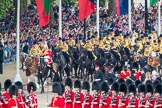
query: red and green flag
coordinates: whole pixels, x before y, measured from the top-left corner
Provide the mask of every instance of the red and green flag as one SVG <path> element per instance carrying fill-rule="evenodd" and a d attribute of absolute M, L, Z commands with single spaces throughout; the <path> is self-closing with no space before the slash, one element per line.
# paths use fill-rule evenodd
<path fill-rule="evenodd" d="M 39 17 L 39 23 L 40 27 L 47 26 L 45 25 L 49 24 L 50 18 L 50 0 L 36 0 L 36 3 Z"/>
<path fill-rule="evenodd" d="M 151 7 L 155 5 L 158 1 L 159 0 L 150 0 L 150 5 Z"/>

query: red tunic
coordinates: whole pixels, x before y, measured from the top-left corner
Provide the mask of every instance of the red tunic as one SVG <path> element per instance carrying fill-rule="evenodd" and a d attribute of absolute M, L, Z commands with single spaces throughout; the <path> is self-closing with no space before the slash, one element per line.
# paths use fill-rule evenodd
<path fill-rule="evenodd" d="M 26 108 L 25 104 L 25 100 L 20 92 L 19 94 L 18 92 L 18 96 L 17 99 L 19 103 L 19 108 Z"/>
<path fill-rule="evenodd" d="M 132 98 L 127 98 L 127 102 L 129 102 L 125 104 L 127 104 L 127 108 L 131 108 L 133 107 L 128 107 L 129 104 L 130 106 L 133 105 L 134 107 L 132 108 L 138 108 L 138 99 L 140 98 L 134 98 L 130 99 Z"/>
<path fill-rule="evenodd" d="M 141 72 L 135 72 L 135 76 L 136 80 L 140 80 L 141 76 Z"/>
<path fill-rule="evenodd" d="M 7 107 L 8 108 L 16 107 L 19 108 L 18 105 L 19 107 L 19 103 L 17 99 L 9 99 Z"/>
<path fill-rule="evenodd" d="M 99 105 L 101 96 L 97 94 L 98 95 L 92 95 L 92 104 L 91 102 L 92 108 L 99 108 Z"/>
<path fill-rule="evenodd" d="M 111 108 L 118 108 L 118 107 L 120 96 L 112 96 L 111 99 L 111 105 L 110 103 Z"/>
<path fill-rule="evenodd" d="M 121 78 L 125 79 L 130 76 L 130 72 L 128 71 L 121 71 L 120 75 L 120 79 Z"/>
<path fill-rule="evenodd" d="M 118 108 L 126 108 L 126 106 L 128 105 L 128 98 L 127 97 L 124 97 L 124 99 L 123 100 L 121 96 L 119 96 L 119 104 L 118 105 L 120 106 Z M 120 103 L 121 103 L 121 104 Z M 119 104 L 120 104 L 120 105 Z"/>
<path fill-rule="evenodd" d="M 74 92 L 69 91 L 65 91 L 63 97 L 64 95 L 65 101 L 65 108 L 72 108 L 73 107 L 74 93 Z"/>
<path fill-rule="evenodd" d="M 10 95 L 9 92 L 5 91 L 2 95 L 3 96 L 7 99 L 6 100 L 7 103 L 5 103 L 3 104 L 3 108 L 7 108 L 8 103 L 8 100 L 10 99 Z"/>
<path fill-rule="evenodd" d="M 83 107 L 84 108 L 91 108 L 92 96 L 88 94 L 86 95 L 84 95 L 84 99 L 83 104 L 84 102 Z"/>
<path fill-rule="evenodd" d="M 154 98 L 153 105 L 153 106 L 158 105 L 156 108 L 162 108 L 162 101 L 160 100 L 160 96 L 159 98 Z"/>
<path fill-rule="evenodd" d="M 140 97 L 139 99 L 138 97 L 138 108 L 144 108 L 146 102 L 144 97 Z"/>
<path fill-rule="evenodd" d="M 155 99 L 156 98 L 151 97 L 153 98 L 146 97 L 145 102 L 146 100 L 145 105 L 146 107 L 149 108 L 153 108 L 154 104 L 153 106 Z M 147 103 L 147 102 L 150 104 L 149 106 Z"/>
<path fill-rule="evenodd" d="M 31 99 L 31 102 L 26 103 L 28 107 L 29 105 L 29 108 L 38 108 L 38 100 L 36 94 L 29 94 L 29 99 Z"/>
<path fill-rule="evenodd" d="M 43 52 L 45 52 L 44 56 L 48 59 L 48 63 L 51 63 L 52 61 L 52 55 L 53 57 L 52 52 L 50 49 L 48 49 Z"/>
<path fill-rule="evenodd" d="M 4 108 L 3 105 L 3 101 L 1 99 L 0 101 L 0 108 Z"/>
<path fill-rule="evenodd" d="M 84 100 L 84 95 L 81 93 L 75 93 L 73 102 L 74 104 L 73 103 L 73 108 L 82 108 L 82 104 Z"/>
<path fill-rule="evenodd" d="M 50 107 L 54 107 L 52 108 L 56 107 L 60 108 L 64 108 L 64 101 L 62 97 L 58 96 L 54 97 L 56 96 L 53 96 L 50 103 Z"/>
<path fill-rule="evenodd" d="M 106 97 L 101 96 L 100 101 L 100 106 L 99 104 L 100 108 L 109 108 L 111 103 L 111 97 L 110 96 L 106 96 Z"/>

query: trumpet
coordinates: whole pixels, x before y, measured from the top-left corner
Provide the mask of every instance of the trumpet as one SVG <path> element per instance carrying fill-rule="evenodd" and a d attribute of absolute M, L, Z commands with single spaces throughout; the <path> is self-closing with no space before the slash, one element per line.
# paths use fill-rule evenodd
<path fill-rule="evenodd" d="M 2 100 L 6 105 L 8 103 L 8 99 L 4 96 L 0 96 L 0 100 Z"/>
<path fill-rule="evenodd" d="M 77 101 L 78 101 L 80 97 L 80 93 L 78 91 L 75 95 L 74 100 Z"/>
<path fill-rule="evenodd" d="M 67 93 L 65 97 L 66 101 L 72 100 L 71 99 L 71 94 L 69 93 Z"/>
<path fill-rule="evenodd" d="M 97 94 L 95 94 L 92 100 L 92 102 L 98 101 L 97 100 L 98 97 Z"/>
<path fill-rule="evenodd" d="M 84 103 L 88 103 L 87 102 L 89 99 L 89 95 L 87 94 L 84 98 Z"/>
<path fill-rule="evenodd" d="M 102 96 L 101 99 L 100 104 L 104 105 L 104 101 L 106 100 L 107 95 L 106 94 Z"/>

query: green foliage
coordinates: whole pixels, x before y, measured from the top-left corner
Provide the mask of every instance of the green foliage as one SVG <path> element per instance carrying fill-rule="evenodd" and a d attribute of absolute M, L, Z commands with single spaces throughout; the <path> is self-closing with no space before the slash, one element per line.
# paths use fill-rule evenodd
<path fill-rule="evenodd" d="M 10 0 L 1 0 L 0 5 L 0 19 L 1 19 L 7 15 L 9 8 L 10 10 L 13 6 L 13 2 Z"/>

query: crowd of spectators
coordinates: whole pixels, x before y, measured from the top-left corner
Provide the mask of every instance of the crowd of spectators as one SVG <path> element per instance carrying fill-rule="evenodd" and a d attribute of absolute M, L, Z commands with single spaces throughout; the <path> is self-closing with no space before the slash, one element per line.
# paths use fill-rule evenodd
<path fill-rule="evenodd" d="M 24 45 L 29 45 L 29 49 L 32 45 L 34 40 L 40 40 L 40 39 L 49 41 L 50 45 L 54 45 L 58 39 L 59 35 L 58 31 L 59 21 L 59 12 L 58 14 L 59 7 L 57 6 L 53 7 L 53 11 L 51 24 L 45 28 L 40 28 L 39 26 L 39 22 L 36 5 L 32 4 L 33 5 L 29 5 L 23 13 L 21 13 L 20 24 L 20 44 L 21 49 L 22 51 Z M 68 4 L 64 5 L 63 4 L 62 13 L 62 21 L 63 19 L 62 26 L 62 36 L 63 38 L 68 39 L 68 35 L 71 34 L 74 38 L 74 39 L 78 40 L 78 37 L 84 38 L 91 37 L 96 30 L 96 14 L 92 14 L 91 16 L 86 19 L 86 35 L 84 35 L 84 21 L 79 21 L 79 11 L 77 7 L 72 6 Z M 0 20 L 0 38 L 1 42 L 4 46 L 5 56 L 5 62 L 3 63 L 9 63 L 14 60 L 15 60 L 16 50 L 16 26 L 13 26 L 14 20 L 15 10 L 13 9 L 9 11 L 8 15 L 4 18 Z M 108 34 L 109 27 L 114 29 L 114 31 L 117 29 L 122 29 L 124 36 L 128 31 L 128 15 L 123 15 L 119 17 L 116 16 L 114 11 L 112 14 L 108 14 L 108 13 L 107 9 L 101 7 L 100 12 L 100 37 L 102 38 Z M 134 7 L 132 9 L 132 28 L 133 28 L 139 33 L 144 32 L 144 15 L 145 13 L 142 5 L 138 5 L 140 6 Z M 157 22 L 156 14 L 157 14 L 156 8 L 150 8 L 148 14 L 149 12 L 149 19 L 148 21 L 150 30 L 156 26 Z"/>

